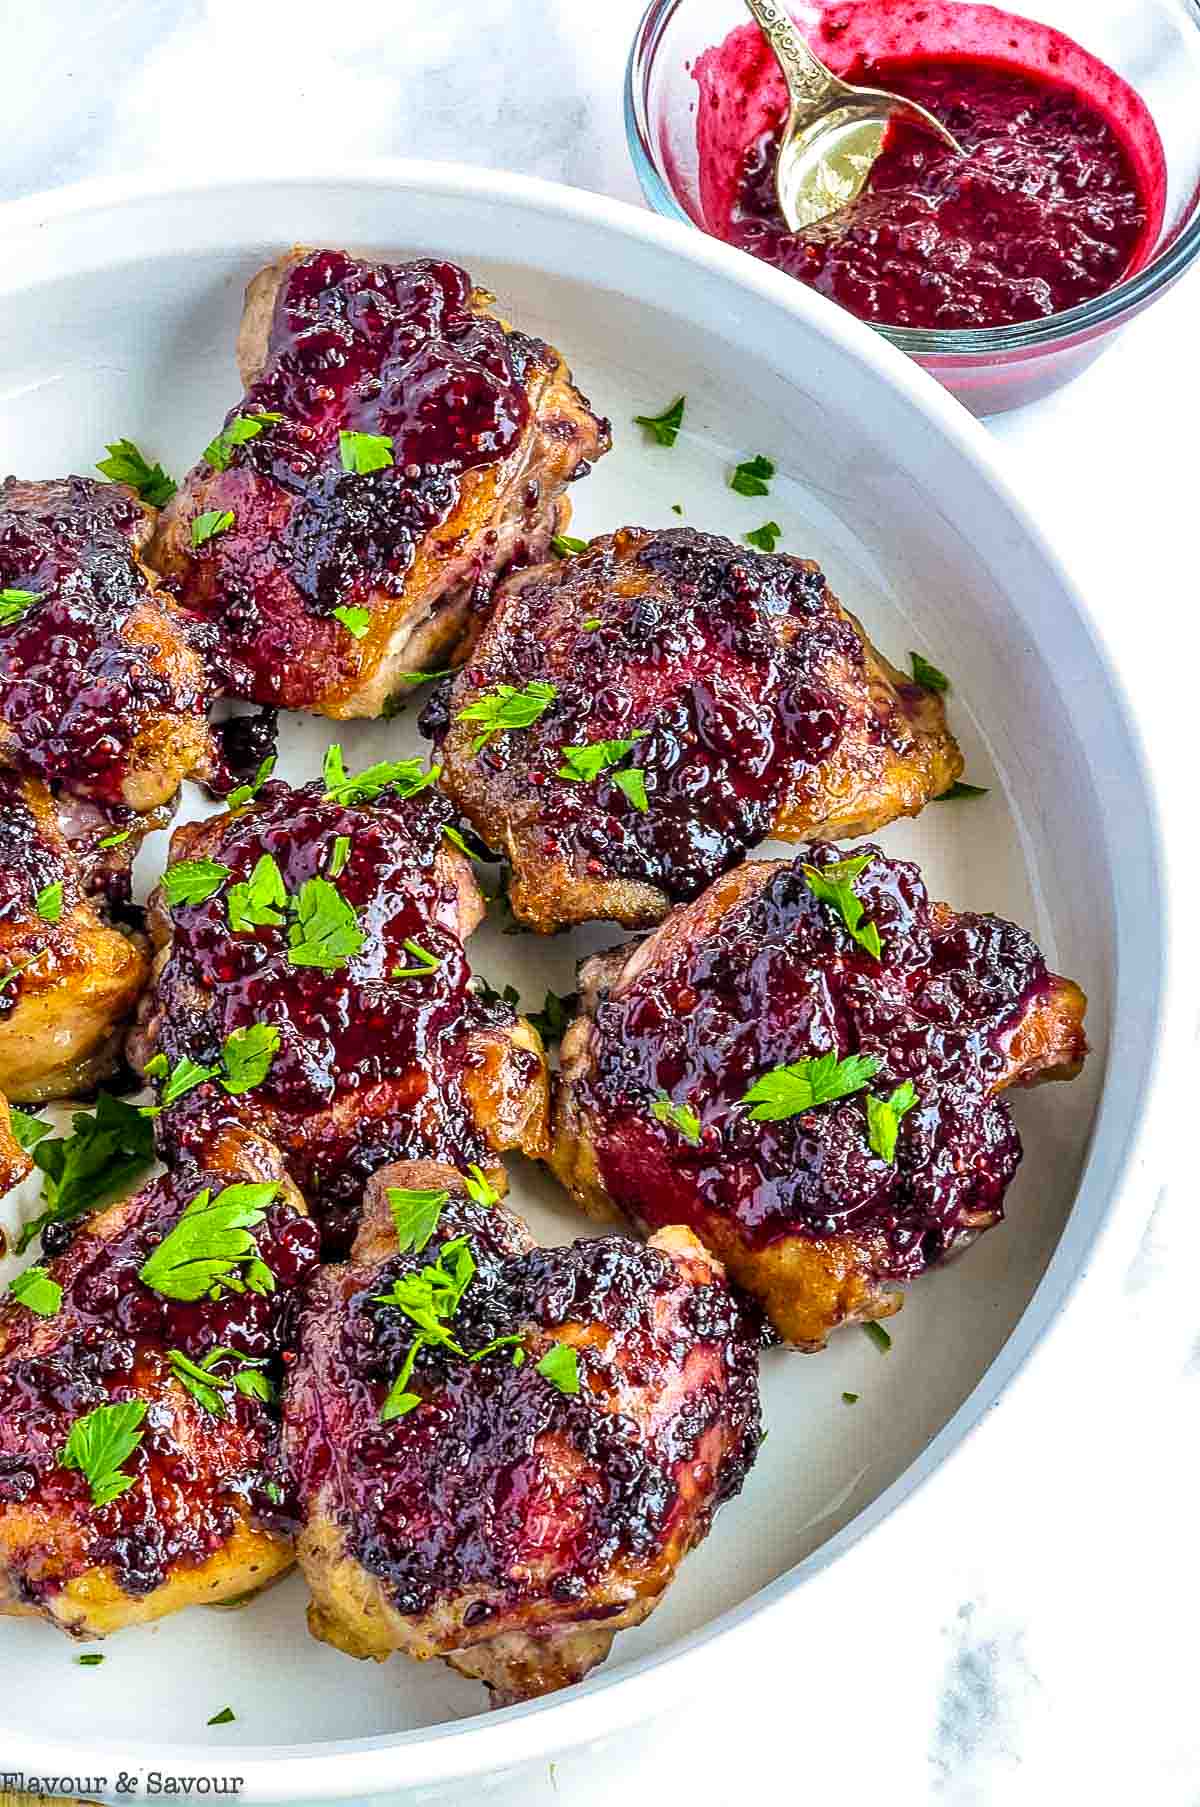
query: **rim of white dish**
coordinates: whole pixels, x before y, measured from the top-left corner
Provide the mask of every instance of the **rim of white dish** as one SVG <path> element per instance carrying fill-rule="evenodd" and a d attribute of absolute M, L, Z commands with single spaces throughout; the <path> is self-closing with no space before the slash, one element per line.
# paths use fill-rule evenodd
<path fill-rule="evenodd" d="M 1152 992 L 1153 1014 L 1139 1086 L 1124 1096 L 1129 1135 L 1095 1222 L 1074 1210 L 1022 1316 L 972 1392 L 901 1475 L 823 1546 L 743 1603 L 665 1649 L 556 1695 L 458 1722 L 379 1736 L 311 1745 L 247 1746 L 228 1751 L 195 1745 L 143 1746 L 132 1764 L 128 1746 L 92 1745 L 83 1756 L 70 1740 L 23 1739 L 19 1727 L 6 1728 L 6 1760 L 30 1775 L 79 1773 L 81 1767 L 199 1777 L 238 1765 L 245 1801 L 331 1800 L 390 1793 L 520 1765 L 644 1720 L 700 1690 L 768 1612 L 779 1615 L 813 1580 L 907 1503 L 964 1443 L 1064 1317 L 1082 1285 L 1125 1253 L 1115 1219 L 1139 1235 L 1143 1219 L 1133 1213 L 1134 1195 L 1151 1196 L 1157 1173 L 1150 1160 L 1165 1045 L 1183 1041 L 1182 1011 L 1170 1008 L 1177 914 L 1170 909 L 1159 797 L 1133 705 L 1087 604 L 1009 477 L 1002 448 L 936 381 L 864 323 L 789 277 L 688 226 L 621 201 L 549 181 L 451 162 L 377 159 L 304 171 L 259 171 L 206 180 L 90 181 L 0 204 L 0 228 L 8 254 L 0 274 L 0 295 L 77 268 L 54 257 L 55 229 L 92 212 L 227 193 L 235 202 L 251 191 L 391 190 L 509 202 L 644 243 L 753 293 L 791 319 L 805 319 L 904 397 L 994 493 L 1066 596 L 1087 639 L 1129 747 L 1132 778 L 1145 802 L 1146 867 L 1112 872 L 1115 907 L 1139 887 L 1147 936 L 1155 944 L 1153 982 L 1141 972 L 1138 990 Z M 114 243 L 95 267 L 127 261 L 138 253 L 128 240 Z M 1112 1017 L 1119 1024 L 1130 980 L 1118 963 Z M 1115 1107 L 1111 1065 L 1096 1109 L 1099 1124 Z M 1076 1192 L 1079 1199 L 1094 1185 L 1094 1137 Z M 13 253 L 22 234 L 27 261 Z"/>

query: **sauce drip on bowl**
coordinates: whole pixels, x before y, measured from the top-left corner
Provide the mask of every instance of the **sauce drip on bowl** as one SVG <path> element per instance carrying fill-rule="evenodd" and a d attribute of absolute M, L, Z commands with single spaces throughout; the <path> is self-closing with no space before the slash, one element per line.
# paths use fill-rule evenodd
<path fill-rule="evenodd" d="M 960 158 L 914 127 L 892 125 L 863 193 L 836 213 L 795 235 L 788 232 L 775 198 L 772 171 L 786 107 L 782 78 L 756 26 L 740 28 L 698 60 L 695 72 L 701 95 L 698 136 L 705 223 L 710 230 L 829 296 L 860 317 L 884 325 L 941 330 L 994 328 L 1047 317 L 1107 292 L 1146 259 L 1161 224 L 1164 182 L 1161 143 L 1145 106 L 1121 78 L 1060 33 L 989 7 L 933 2 L 887 7 L 867 3 L 797 10 L 817 53 L 845 79 L 900 92 L 926 106 L 952 130 L 968 154 Z"/>

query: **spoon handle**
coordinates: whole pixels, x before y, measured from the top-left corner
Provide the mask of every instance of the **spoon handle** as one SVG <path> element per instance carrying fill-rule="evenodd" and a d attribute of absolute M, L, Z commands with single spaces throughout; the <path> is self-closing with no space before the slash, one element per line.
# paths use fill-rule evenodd
<path fill-rule="evenodd" d="M 806 112 L 815 108 L 829 96 L 845 86 L 813 53 L 788 13 L 772 0 L 744 0 L 779 62 L 787 87 L 793 111 Z"/>

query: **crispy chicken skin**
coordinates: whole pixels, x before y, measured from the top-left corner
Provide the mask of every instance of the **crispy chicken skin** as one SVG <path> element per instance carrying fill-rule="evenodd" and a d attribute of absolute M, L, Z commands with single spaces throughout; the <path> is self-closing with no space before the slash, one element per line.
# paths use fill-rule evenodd
<path fill-rule="evenodd" d="M 170 907 L 161 888 L 150 901 L 149 924 L 156 947 L 155 978 L 128 1050 L 139 1071 L 158 1053 L 172 1072 L 187 1058 L 214 1076 L 167 1106 L 159 1120 L 160 1146 L 167 1160 L 183 1148 L 203 1156 L 214 1106 L 233 1108 L 276 1140 L 334 1250 L 348 1246 L 365 1182 L 374 1170 L 399 1157 L 443 1156 L 484 1166 L 504 1185 L 498 1152 L 513 1147 L 538 1155 L 546 1150 L 549 1082 L 540 1038 L 507 1004 L 487 1000 L 472 978 L 463 945 L 482 915 L 483 903 L 468 860 L 444 837 L 450 806 L 428 785 L 408 797 L 392 787 L 371 803 L 335 803 L 319 782 L 298 790 L 272 782 L 249 807 L 179 829 L 172 839 L 171 864 L 209 860 L 217 867 L 209 896 Z M 271 1029 L 279 1040 L 263 1078 L 227 1100 L 222 1065 L 229 1036 Z M 351 938 L 326 964 L 300 964 L 300 922 L 316 892 L 344 916 Z M 263 912 L 270 920 L 233 925 L 238 893 L 263 862 L 275 862 L 284 902 Z"/>
<path fill-rule="evenodd" d="M 453 1168 L 418 1162 L 375 1175 L 349 1265 L 323 1269 L 309 1289 L 285 1404 L 285 1449 L 299 1488 L 303 1525 L 297 1552 L 312 1594 L 310 1630 L 349 1654 L 383 1660 L 397 1650 L 420 1660 L 438 1656 L 487 1684 L 499 1706 L 578 1681 L 608 1654 L 615 1631 L 644 1620 L 661 1598 L 683 1556 L 706 1535 L 716 1506 L 739 1490 L 760 1442 L 755 1333 L 719 1267 L 686 1230 L 665 1229 L 646 1248 L 615 1235 L 552 1249 L 536 1249 L 523 1224 L 503 1208 L 474 1202 Z M 454 1242 L 466 1237 L 475 1268 L 450 1324 L 458 1350 L 423 1347 L 406 1385 L 417 1398 L 401 1416 L 379 1416 L 415 1335 L 412 1321 L 377 1296 L 436 1260 L 452 1264 Z M 444 1194 L 437 1226 L 419 1253 L 400 1254 L 389 1202 L 390 1188 L 428 1189 Z M 538 1366 L 559 1343 L 574 1349 L 579 1391 L 562 1392 Z M 512 1340 L 471 1361 L 498 1337 Z"/>
<path fill-rule="evenodd" d="M 80 863 L 65 840 L 52 799 L 44 784 L 0 768 L 0 1019 L 0 1091 L 21 1104 L 80 1094 L 108 1075 L 119 1062 L 124 1028 L 149 977 L 149 956 L 143 937 L 124 934 L 108 924 L 86 887 Z"/>
<path fill-rule="evenodd" d="M 852 939 L 840 910 L 816 897 L 803 870 L 840 864 L 839 851 L 811 845 L 792 862 L 749 862 L 724 877 L 641 942 L 592 957 L 581 969 L 581 1012 L 564 1037 L 549 1164 L 569 1191 L 595 1217 L 622 1212 L 642 1228 L 686 1222 L 764 1308 L 779 1335 L 799 1349 L 818 1350 L 838 1325 L 890 1315 L 903 1302 L 896 1289 L 1003 1217 L 1003 1196 L 1020 1159 L 1020 1144 L 1002 1090 L 1076 1076 L 1086 1052 L 1083 992 L 1049 972 L 1025 931 L 996 917 L 962 914 L 929 899 L 916 868 L 862 846 L 866 869 L 852 875 L 853 891 L 881 939 L 879 959 Z M 765 1121 L 745 1095 L 769 1073 L 828 1055 L 872 1057 L 877 1066 L 822 1102 L 788 1089 L 785 1115 Z M 907 1081 L 916 1097 L 899 1117 L 891 1158 L 867 1112 L 867 1098 L 890 1102 Z"/>
<path fill-rule="evenodd" d="M 0 1614 L 38 1615 L 78 1638 L 100 1637 L 198 1603 L 215 1604 L 259 1590 L 293 1562 L 275 1395 L 282 1374 L 279 1353 L 289 1333 L 300 1284 L 316 1266 L 318 1235 L 272 1149 L 227 1127 L 204 1168 L 186 1164 L 83 1222 L 46 1271 L 62 1291 L 58 1309 L 44 1316 L 11 1295 L 0 1301 Z M 273 1278 L 272 1291 L 234 1290 L 186 1304 L 139 1279 L 140 1271 L 205 1187 L 220 1198 L 231 1185 L 271 1181 L 262 1220 L 250 1233 Z M 143 1404 L 139 1443 L 119 1467 L 132 1483 L 107 1503 L 93 1504 L 92 1476 L 61 1461 L 74 1425 L 97 1409 L 124 1401 Z M 216 1348 L 224 1351 L 208 1371 L 215 1384 L 209 1405 L 186 1387 L 167 1357 L 172 1349 L 199 1366 Z M 266 1377 L 268 1400 L 233 1384 L 237 1372 Z"/>
<path fill-rule="evenodd" d="M 253 435 L 209 449 L 162 515 L 152 557 L 189 605 L 218 624 L 234 695 L 339 718 L 380 716 L 406 675 L 449 662 L 471 641 L 497 575 L 511 565 L 547 556 L 551 536 L 570 518 L 563 488 L 609 447 L 608 425 L 596 419 L 555 349 L 506 327 L 460 268 L 428 260 L 393 264 L 356 259 L 341 251 L 295 249 L 258 274 L 249 285 L 237 353 L 246 394 L 225 422 L 257 420 Z M 356 467 L 354 446 L 365 434 L 373 441 L 374 463 Z M 198 519 L 229 522 L 197 546 Z"/>
<path fill-rule="evenodd" d="M 10 477 L 0 488 L 0 588 L 36 599 L 0 626 L 0 762 L 42 781 L 63 804 L 69 838 L 86 848 L 118 830 L 133 829 L 120 858 L 130 860 L 142 832 L 159 824 L 186 776 L 207 777 L 214 768 L 214 749 L 206 715 L 213 688 L 204 659 L 205 629 L 185 617 L 142 559 L 156 516 L 124 486 L 74 477 L 27 483 Z"/>
<path fill-rule="evenodd" d="M 511 903 L 518 920 L 541 933 L 602 917 L 636 928 L 660 922 L 673 902 L 689 899 L 765 837 L 830 840 L 869 832 L 902 815 L 913 815 L 961 775 L 962 761 L 937 696 L 913 684 L 886 662 L 829 590 L 817 565 L 780 554 L 763 554 L 687 528 L 656 532 L 629 527 L 597 539 L 579 556 L 513 575 L 503 586 L 476 649 L 445 699 L 427 712 L 427 728 L 441 737 L 445 788 L 489 846 L 512 862 Z M 485 724 L 461 714 L 506 685 L 522 691 L 529 682 L 553 685 L 554 697 L 536 723 L 480 740 Z M 572 771 L 569 749 L 614 742 L 603 770 Z M 640 796 L 623 784 L 627 772 L 644 788 Z"/>

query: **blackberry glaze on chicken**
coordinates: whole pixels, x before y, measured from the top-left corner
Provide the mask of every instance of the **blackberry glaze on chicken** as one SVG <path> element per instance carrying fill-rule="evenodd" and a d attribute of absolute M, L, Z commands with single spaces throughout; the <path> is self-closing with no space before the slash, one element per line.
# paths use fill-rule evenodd
<path fill-rule="evenodd" d="M 143 936 L 120 931 L 107 920 L 102 901 L 90 894 L 82 863 L 64 837 L 59 813 L 45 784 L 0 767 L 0 1091 L 20 1103 L 77 1095 L 92 1088 L 119 1064 L 125 1026 L 150 975 L 149 951 Z"/>
<path fill-rule="evenodd" d="M 512 863 L 511 902 L 516 918 L 542 933 L 601 917 L 634 927 L 658 923 L 673 902 L 690 899 L 763 838 L 832 839 L 869 832 L 902 815 L 913 815 L 960 776 L 962 763 L 939 698 L 890 667 L 829 590 L 817 565 L 780 554 L 766 555 L 690 529 L 657 532 L 628 528 L 597 539 L 579 556 L 515 575 L 503 585 L 479 643 L 445 700 L 427 710 L 427 726 L 441 741 L 445 787 L 486 843 Z M 550 699 L 529 726 L 488 734 L 477 710 L 506 685 L 521 693 L 530 684 L 549 687 Z M 592 760 L 603 742 L 601 770 L 576 762 Z"/>
<path fill-rule="evenodd" d="M 0 495 L 0 763 L 47 786 L 61 813 L 64 832 L 98 885 L 127 867 L 146 828 L 161 825 L 186 776 L 208 778 L 218 764 L 206 715 L 215 687 L 206 665 L 207 633 L 184 616 L 142 559 L 155 517 L 125 486 L 75 476 L 37 483 L 6 479 Z M 115 832 L 123 837 L 118 850 L 97 847 Z"/>
<path fill-rule="evenodd" d="M 706 1536 L 716 1506 L 739 1491 L 760 1442 L 755 1332 L 717 1264 L 686 1230 L 663 1230 L 645 1247 L 615 1235 L 542 1250 L 514 1215 L 467 1198 L 462 1175 L 434 1163 L 400 1165 L 374 1176 L 350 1263 L 322 1270 L 309 1289 L 285 1402 L 285 1450 L 297 1483 L 303 1522 L 297 1553 L 313 1596 L 308 1620 L 314 1635 L 357 1657 L 445 1657 L 458 1671 L 486 1682 L 497 1706 L 545 1693 L 580 1679 L 608 1654 L 616 1630 L 641 1622 L 660 1600 L 683 1556 Z M 473 1268 L 449 1324 L 454 1346 L 422 1346 L 406 1375 L 415 1324 L 387 1296 L 432 1264 L 457 1270 L 464 1239 Z M 401 1254 L 389 1204 L 391 1188 L 424 1189 L 441 1207 L 427 1243 Z M 551 1352 L 567 1368 L 541 1370 Z M 402 1411 L 387 1415 L 400 1383 Z"/>
<path fill-rule="evenodd" d="M 0 1614 L 40 1616 L 77 1638 L 99 1637 L 194 1604 L 217 1604 L 256 1591 L 292 1565 L 294 1524 L 279 1447 L 280 1351 L 291 1335 L 299 1287 L 317 1265 L 318 1235 L 272 1149 L 226 1126 L 202 1166 L 187 1162 L 77 1226 L 65 1250 L 37 1271 L 44 1291 L 0 1299 Z M 188 1250 L 171 1265 L 181 1226 L 208 1194 L 218 1206 L 247 1184 L 261 1188 L 248 1234 L 260 1271 L 241 1260 L 199 1292 L 186 1281 Z M 121 1406 L 132 1412 L 133 1445 L 101 1462 L 101 1423 Z"/>
<path fill-rule="evenodd" d="M 473 981 L 463 944 L 483 916 L 483 903 L 469 862 L 444 835 L 451 808 L 435 789 L 386 788 L 373 803 L 340 802 L 320 782 L 297 789 L 270 782 L 252 805 L 175 831 L 170 865 L 211 860 L 214 877 L 202 900 L 169 905 L 161 887 L 151 901 L 148 923 L 159 953 L 129 1057 L 144 1072 L 159 1054 L 171 1075 L 187 1060 L 213 1076 L 166 1105 L 158 1126 L 165 1159 L 184 1149 L 202 1157 L 213 1111 L 233 1109 L 276 1141 L 333 1249 L 347 1247 L 368 1175 L 393 1159 L 438 1156 L 485 1167 L 504 1186 L 497 1151 L 519 1147 L 534 1155 L 545 1151 L 549 1092 L 545 1056 L 536 1032 L 501 1001 L 488 1001 Z M 229 1098 L 224 1070 L 230 1038 L 266 1032 L 277 1042 L 259 1082 Z M 238 897 L 265 862 L 274 868 L 273 900 L 251 922 L 238 915 Z M 316 909 L 332 912 L 335 938 L 321 945 Z"/>
<path fill-rule="evenodd" d="M 472 638 L 499 571 L 547 555 L 551 537 L 570 517 L 563 489 L 609 446 L 608 426 L 594 417 L 556 350 L 498 321 L 463 270 L 443 262 L 377 263 L 332 250 L 294 251 L 259 273 L 249 285 L 237 352 L 246 394 L 163 515 L 152 554 L 189 606 L 217 623 L 235 696 L 341 717 L 381 715 L 405 675 L 446 663 Z M 202 539 L 204 518 L 220 530 Z"/>
<path fill-rule="evenodd" d="M 990 915 L 960 914 L 930 899 L 915 866 L 859 847 L 848 874 L 838 851 L 811 845 L 790 862 L 750 862 L 727 875 L 638 944 L 595 956 L 581 967 L 582 1011 L 564 1036 L 562 1081 L 552 1128 L 551 1167 L 585 1209 L 602 1218 L 617 1210 L 645 1229 L 686 1223 L 763 1306 L 781 1337 L 798 1348 L 818 1349 L 838 1325 L 889 1315 L 902 1303 L 897 1289 L 998 1220 L 1022 1150 L 1003 1090 L 1076 1075 L 1085 1056 L 1084 996 L 1074 983 L 1051 974 L 1026 932 Z M 814 893 L 811 873 L 830 886 L 848 880 L 861 911 L 858 936 L 879 938 L 878 958 L 849 929 L 852 917 Z"/>

